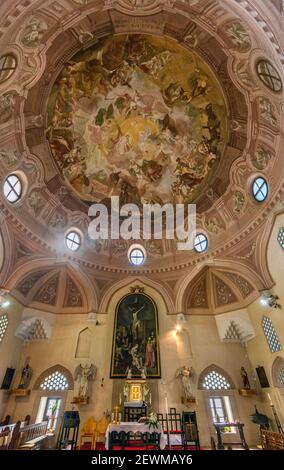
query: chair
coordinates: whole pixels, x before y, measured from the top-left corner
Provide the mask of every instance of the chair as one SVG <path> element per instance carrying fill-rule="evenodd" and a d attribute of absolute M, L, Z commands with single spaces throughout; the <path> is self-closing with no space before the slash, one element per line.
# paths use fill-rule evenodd
<path fill-rule="evenodd" d="M 97 438 L 98 432 L 98 425 L 94 418 L 90 417 L 85 423 L 81 431 L 80 438 L 80 449 L 83 445 L 83 443 L 84 439 L 88 438 L 91 442 L 91 449 L 95 449 L 96 445 Z"/>
<path fill-rule="evenodd" d="M 174 447 L 179 449 L 180 448 L 184 449 L 185 447 L 184 431 L 182 419 L 181 414 L 176 412 L 176 408 L 170 408 L 170 412 L 164 415 L 160 412 L 157 416 L 158 420 L 161 424 L 164 434 L 166 434 L 167 438 L 168 447 L 172 448 Z"/>
<path fill-rule="evenodd" d="M 109 424 L 109 420 L 104 416 L 97 422 L 97 436 L 96 441 L 99 442 L 105 442 L 105 437 L 107 429 Z"/>
<path fill-rule="evenodd" d="M 195 446 L 195 450 L 200 450 L 199 432 L 197 422 L 196 412 L 194 411 L 185 411 L 187 412 L 182 412 L 182 418 L 184 433 L 184 438 L 185 446 L 190 445 L 192 442 Z"/>

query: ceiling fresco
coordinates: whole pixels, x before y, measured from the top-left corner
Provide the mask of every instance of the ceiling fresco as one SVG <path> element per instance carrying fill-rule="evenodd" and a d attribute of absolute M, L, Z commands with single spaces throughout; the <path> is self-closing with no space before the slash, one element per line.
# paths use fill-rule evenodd
<path fill-rule="evenodd" d="M 87 50 L 80 52 L 67 63 L 54 83 L 48 103 L 48 122 L 47 135 L 52 153 L 66 181 L 82 200 L 89 202 L 104 200 L 115 195 L 120 196 L 122 203 L 188 203 L 194 200 L 207 184 L 222 157 L 227 138 L 226 107 L 220 86 L 207 65 L 194 53 L 182 47 L 173 40 L 143 35 L 120 35 L 105 38 Z"/>

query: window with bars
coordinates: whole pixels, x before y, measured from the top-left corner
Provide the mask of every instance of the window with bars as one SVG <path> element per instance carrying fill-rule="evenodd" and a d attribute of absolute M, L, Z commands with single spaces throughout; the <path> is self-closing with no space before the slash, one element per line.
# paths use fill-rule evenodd
<path fill-rule="evenodd" d="M 266 60 L 260 60 L 257 64 L 257 72 L 260 79 L 269 89 L 275 92 L 281 92 L 283 88 L 282 82 L 279 74 L 275 67 L 268 61 Z"/>
<path fill-rule="evenodd" d="M 231 388 L 230 384 L 228 382 L 224 376 L 215 371 L 212 371 L 205 377 L 202 385 L 203 389 L 210 390 L 227 390 Z"/>
<path fill-rule="evenodd" d="M 282 365 L 279 372 L 279 383 L 282 385 L 284 385 L 284 365 Z"/>
<path fill-rule="evenodd" d="M 284 248 L 284 228 L 281 228 L 278 233 L 278 235 L 277 239 L 279 243 L 283 250 Z"/>
<path fill-rule="evenodd" d="M 6 314 L 0 316 L 0 343 L 1 343 L 3 339 L 7 329 L 8 325 L 8 319 Z"/>
<path fill-rule="evenodd" d="M 42 390 L 53 391 L 61 391 L 68 390 L 69 386 L 68 380 L 67 380 L 66 376 L 58 371 L 56 371 L 45 378 L 43 382 L 41 383 L 40 387 Z"/>
<path fill-rule="evenodd" d="M 265 335 L 271 352 L 277 352 L 282 350 L 282 346 L 280 342 L 273 324 L 271 319 L 265 316 L 264 316 L 262 320 L 262 324 L 263 330 Z"/>

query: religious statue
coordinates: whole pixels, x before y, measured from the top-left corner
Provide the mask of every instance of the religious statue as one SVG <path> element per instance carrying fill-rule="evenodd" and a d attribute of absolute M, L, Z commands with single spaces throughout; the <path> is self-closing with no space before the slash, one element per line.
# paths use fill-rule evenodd
<path fill-rule="evenodd" d="M 96 375 L 96 368 L 93 364 L 89 365 L 87 363 L 84 367 L 80 364 L 76 369 L 75 372 L 75 379 L 76 381 L 79 376 L 79 397 L 85 398 L 89 397 L 88 396 L 89 381 L 94 380 Z"/>
<path fill-rule="evenodd" d="M 248 389 L 249 391 L 251 389 L 250 384 L 248 377 L 248 375 L 244 367 L 241 367 L 240 373 L 242 378 L 243 384 L 244 389 Z"/>
<path fill-rule="evenodd" d="M 191 378 L 193 374 L 193 370 L 192 367 L 187 366 L 183 366 L 183 367 L 177 370 L 176 376 L 177 378 L 181 378 L 182 383 L 185 397 L 187 399 L 191 398 L 193 396 L 192 391 L 191 382 L 190 378 Z"/>
<path fill-rule="evenodd" d="M 32 375 L 33 372 L 31 366 L 30 368 L 28 362 L 22 370 L 20 382 L 18 388 L 19 389 L 27 389 L 29 385 Z"/>

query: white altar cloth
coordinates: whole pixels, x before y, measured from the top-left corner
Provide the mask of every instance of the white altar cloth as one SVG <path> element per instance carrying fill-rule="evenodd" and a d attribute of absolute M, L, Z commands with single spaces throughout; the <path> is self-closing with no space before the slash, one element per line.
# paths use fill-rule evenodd
<path fill-rule="evenodd" d="M 150 430 L 148 425 L 144 423 L 132 422 L 122 422 L 117 424 L 110 423 L 106 431 L 105 442 L 105 447 L 108 451 L 109 447 L 109 434 L 113 431 L 120 432 L 122 431 L 127 432 L 131 432 L 135 433 L 138 432 L 143 433 L 148 432 L 156 432 L 160 434 L 160 448 L 161 450 L 165 449 L 167 443 L 167 439 L 163 431 L 162 427 L 160 423 L 158 423 L 158 429 L 151 427 Z"/>

